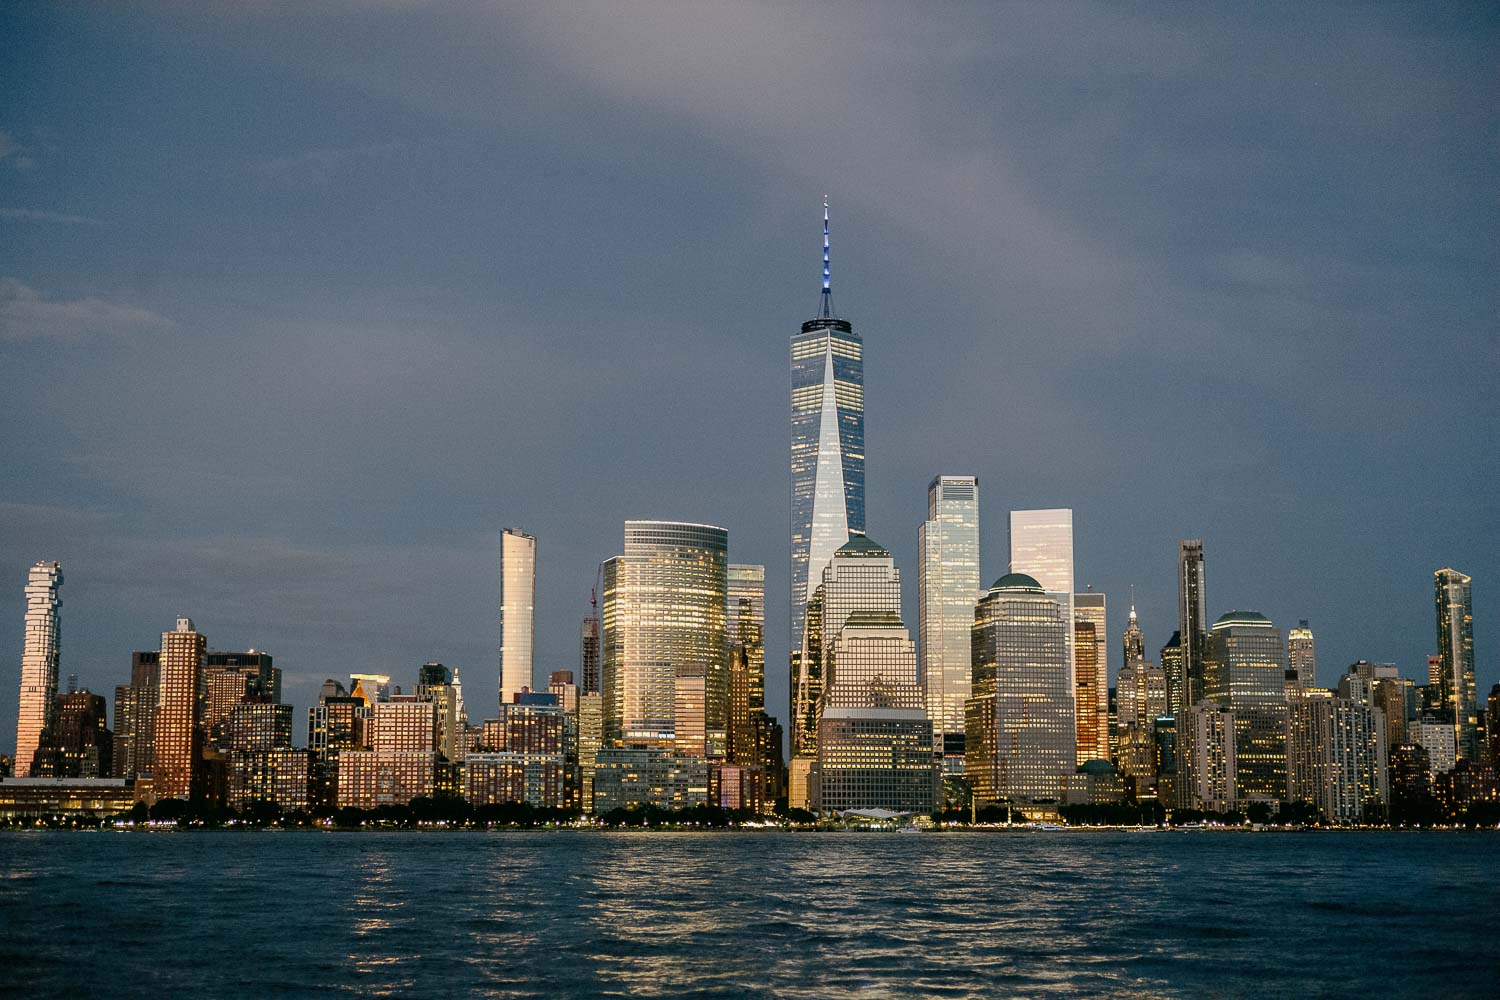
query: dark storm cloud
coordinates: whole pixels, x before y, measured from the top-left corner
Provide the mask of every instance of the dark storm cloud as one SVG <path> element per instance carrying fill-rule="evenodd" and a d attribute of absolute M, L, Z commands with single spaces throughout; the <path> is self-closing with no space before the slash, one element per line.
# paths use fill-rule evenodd
<path fill-rule="evenodd" d="M 474 714 L 486 715 L 495 679 L 498 528 L 519 524 L 539 537 L 538 673 L 570 665 L 598 560 L 617 553 L 625 517 L 683 518 L 728 526 L 734 558 L 769 567 L 769 698 L 779 714 L 785 696 L 786 338 L 816 305 L 819 198 L 834 202 L 834 301 L 867 338 L 869 526 L 904 568 L 914 629 L 915 533 L 927 481 L 938 472 L 981 476 L 986 578 L 1002 573 L 1008 508 L 1064 505 L 1076 508 L 1078 579 L 1110 594 L 1113 636 L 1132 585 L 1153 649 L 1172 631 L 1175 540 L 1206 537 L 1210 607 L 1259 606 L 1284 626 L 1307 616 L 1318 631 L 1324 683 L 1354 657 L 1394 660 L 1415 677 L 1431 644 L 1431 569 L 1451 563 L 1475 575 L 1481 691 L 1494 681 L 1497 478 L 1492 446 L 1497 344 L 1494 18 L 1458 11 L 1157 10 L 1076 4 L 957 9 L 922 18 L 906 6 L 440 5 L 399 4 L 7 12 L 0 151 L 0 204 L 108 225 L 37 225 L 43 217 L 0 212 L 0 420 L 0 552 L 14 585 L 0 588 L 0 621 L 14 622 L 13 654 L 0 654 L 0 730 L 12 733 L 23 571 L 38 557 L 65 562 L 65 669 L 100 689 L 122 680 L 127 653 L 189 613 L 215 644 L 272 649 L 301 705 L 323 677 L 376 666 L 409 681 L 425 658 L 459 664 Z"/>

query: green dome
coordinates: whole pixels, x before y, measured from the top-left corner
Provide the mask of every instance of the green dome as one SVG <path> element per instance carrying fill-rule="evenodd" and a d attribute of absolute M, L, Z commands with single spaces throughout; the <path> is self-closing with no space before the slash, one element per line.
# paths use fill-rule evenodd
<path fill-rule="evenodd" d="M 1077 768 L 1078 772 L 1086 775 L 1111 776 L 1117 773 L 1115 766 L 1109 761 L 1101 759 L 1093 759 L 1087 761 Z"/>
<path fill-rule="evenodd" d="M 845 544 L 838 549 L 837 553 L 846 556 L 879 557 L 889 557 L 889 551 L 862 533 L 854 533 Z"/>
<path fill-rule="evenodd" d="M 1044 593 L 1043 588 L 1035 578 L 1023 573 L 1008 573 L 995 581 L 991 588 L 993 590 L 1000 590 L 1021 591 L 1035 593 Z"/>

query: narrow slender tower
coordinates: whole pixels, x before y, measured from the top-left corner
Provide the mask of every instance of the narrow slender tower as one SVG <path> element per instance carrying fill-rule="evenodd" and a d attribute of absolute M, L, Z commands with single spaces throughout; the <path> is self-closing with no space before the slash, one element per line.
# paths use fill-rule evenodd
<path fill-rule="evenodd" d="M 533 650 L 536 538 L 517 528 L 506 528 L 501 533 L 501 570 L 499 703 L 506 704 L 513 700 L 514 695 L 533 685 Z"/>
<path fill-rule="evenodd" d="M 863 342 L 847 320 L 836 317 L 831 297 L 828 206 L 825 198 L 824 213 L 822 290 L 819 315 L 803 323 L 790 344 L 791 399 L 790 424 L 791 516 L 790 649 L 792 700 L 795 704 L 804 668 L 803 644 L 806 607 L 833 553 L 865 528 L 865 474 Z"/>
<path fill-rule="evenodd" d="M 58 683 L 60 655 L 60 600 L 58 591 L 64 580 L 58 562 L 39 561 L 31 567 L 25 592 L 27 603 L 19 698 L 14 773 L 17 777 L 29 777 L 33 757 L 39 743 L 42 731 L 50 720 Z"/>

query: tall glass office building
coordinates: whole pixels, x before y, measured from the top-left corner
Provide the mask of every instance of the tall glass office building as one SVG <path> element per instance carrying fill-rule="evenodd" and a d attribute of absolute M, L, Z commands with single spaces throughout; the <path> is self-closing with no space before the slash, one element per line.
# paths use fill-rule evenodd
<path fill-rule="evenodd" d="M 603 704 L 605 745 L 676 746 L 679 727 L 702 734 L 709 757 L 722 755 L 726 734 L 728 700 L 726 658 L 727 531 L 721 527 L 666 521 L 626 521 L 623 554 L 605 562 L 603 576 Z M 703 717 L 678 720 L 679 706 Z M 683 678 L 682 698 L 678 691 L 678 677 Z"/>
<path fill-rule="evenodd" d="M 726 635 L 731 648 L 744 645 L 748 671 L 748 711 L 752 714 L 764 710 L 765 566 L 751 564 L 729 564 L 727 572 Z"/>
<path fill-rule="evenodd" d="M 979 522 L 977 478 L 972 476 L 937 476 L 928 486 L 928 520 L 919 527 L 918 629 L 923 683 L 937 751 L 942 754 L 945 772 L 962 774 L 964 757 L 965 703 L 971 691 L 971 635 L 975 605 L 979 596 Z"/>
<path fill-rule="evenodd" d="M 14 767 L 15 777 L 30 776 L 33 756 L 39 745 L 43 730 L 51 719 L 57 689 L 60 653 L 60 600 L 58 591 L 64 580 L 58 562 L 40 561 L 30 568 L 25 594 L 27 604 L 22 658 Z"/>
<path fill-rule="evenodd" d="M 1203 697 L 1234 714 L 1236 789 L 1238 797 L 1284 798 L 1287 790 L 1287 700 L 1285 687 L 1284 646 L 1282 635 L 1269 618 L 1255 611 L 1231 612 L 1221 616 L 1211 627 L 1203 658 Z"/>
<path fill-rule="evenodd" d="M 1074 581 L 1073 542 L 1073 513 L 1071 509 L 1037 509 L 1011 512 L 1009 521 L 1010 539 L 1009 573 L 1026 575 L 1035 579 L 1046 593 L 1056 598 L 1065 610 L 1069 624 L 1067 639 L 1070 688 L 1075 682 L 1073 661 Z"/>
<path fill-rule="evenodd" d="M 1056 800 L 1061 796 L 1064 779 L 1075 771 L 1076 737 L 1072 674 L 1069 650 L 1073 622 L 1059 596 L 1045 592 L 1038 580 L 1026 574 L 1010 573 L 998 580 L 976 607 L 972 633 L 973 652 L 972 695 L 966 704 L 966 776 L 977 798 L 986 802 Z"/>
<path fill-rule="evenodd" d="M 1203 542 L 1199 540 L 1184 540 L 1179 543 L 1178 566 L 1179 600 L 1179 638 L 1181 657 L 1181 690 L 1170 692 L 1174 709 L 1189 707 L 1204 697 L 1203 659 L 1207 636 Z M 1169 684 L 1173 676 L 1169 672 Z"/>
<path fill-rule="evenodd" d="M 533 685 L 533 652 L 536 539 L 516 527 L 501 531 L 501 592 L 500 615 L 501 646 L 500 655 L 499 700 L 501 704 L 511 703 L 515 695 Z"/>
<path fill-rule="evenodd" d="M 1444 713 L 1452 713 L 1458 757 L 1475 761 L 1479 755 L 1478 720 L 1472 626 L 1471 577 L 1451 568 L 1435 571 L 1435 601 L 1439 668 L 1438 684 Z"/>
<path fill-rule="evenodd" d="M 803 323 L 800 332 L 792 337 L 790 347 L 791 393 L 790 415 L 791 523 L 790 651 L 793 688 L 795 692 L 803 646 L 805 613 L 826 564 L 851 533 L 865 531 L 865 470 L 863 344 L 849 322 L 835 315 L 831 298 L 827 206 L 825 201 L 823 282 L 820 315 Z"/>

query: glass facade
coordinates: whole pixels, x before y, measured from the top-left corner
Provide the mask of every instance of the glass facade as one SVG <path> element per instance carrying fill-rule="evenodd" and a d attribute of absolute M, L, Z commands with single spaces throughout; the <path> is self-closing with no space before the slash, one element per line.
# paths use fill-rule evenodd
<path fill-rule="evenodd" d="M 937 751 L 943 754 L 945 771 L 962 772 L 964 749 L 964 706 L 971 690 L 971 632 L 975 607 L 980 591 L 979 560 L 979 510 L 977 477 L 967 476 L 938 476 L 928 486 L 928 520 L 919 527 L 918 628 L 922 678 Z"/>
<path fill-rule="evenodd" d="M 1453 723 L 1457 752 L 1460 759 L 1475 760 L 1479 759 L 1478 717 L 1472 627 L 1471 577 L 1450 568 L 1435 571 L 1435 595 L 1439 669 L 1438 682 L 1443 712 L 1450 716 Z"/>
<path fill-rule="evenodd" d="M 1180 668 L 1181 687 L 1171 695 L 1175 707 L 1182 708 L 1195 704 L 1204 697 L 1203 676 L 1203 658 L 1207 635 L 1204 578 L 1203 544 L 1201 540 L 1184 540 L 1179 543 L 1178 563 Z M 1169 684 L 1174 679 L 1169 669 Z M 1163 665 L 1168 665 L 1164 656 Z"/>
<path fill-rule="evenodd" d="M 1235 731 L 1236 790 L 1239 798 L 1262 797 L 1279 800 L 1285 796 L 1287 785 L 1287 752 L 1286 741 L 1287 707 L 1282 635 L 1270 620 L 1257 612 L 1228 612 L 1212 625 L 1204 657 L 1203 680 L 1205 698 L 1233 714 Z"/>
<path fill-rule="evenodd" d="M 677 740 L 678 678 L 683 677 L 685 689 L 701 684 L 702 721 L 683 719 L 684 729 L 701 727 L 708 754 L 721 757 L 727 740 L 728 688 L 726 655 L 727 531 L 714 526 L 662 521 L 626 521 L 624 554 L 604 564 L 603 675 L 604 738 L 607 745 L 674 746 Z"/>
<path fill-rule="evenodd" d="M 1063 607 L 1069 623 L 1074 622 L 1073 519 L 1071 509 L 1041 509 L 1011 512 L 1009 521 L 1010 543 L 1009 572 L 1030 576 Z M 1069 682 L 1070 690 L 1075 683 L 1075 670 L 1073 652 L 1073 632 L 1070 626 L 1067 635 Z"/>
<path fill-rule="evenodd" d="M 501 531 L 501 570 L 499 703 L 511 703 L 514 695 L 533 686 L 533 653 L 536 539 L 516 527 Z"/>
<path fill-rule="evenodd" d="M 743 647 L 746 659 L 747 679 L 747 705 L 749 715 L 765 710 L 765 655 L 764 642 L 765 620 L 765 569 L 764 565 L 730 564 L 727 570 L 726 634 L 730 648 Z"/>
<path fill-rule="evenodd" d="M 1036 579 L 1019 573 L 1003 576 L 977 604 L 972 629 L 972 694 L 966 705 L 966 775 L 978 800 L 988 802 L 1060 799 L 1065 778 L 1074 772 L 1076 755 L 1073 686 L 1069 649 L 1073 623 L 1064 603 L 1044 590 Z"/>
<path fill-rule="evenodd" d="M 13 776 L 20 778 L 29 776 L 33 757 L 52 712 L 57 691 L 60 654 L 60 599 L 58 591 L 64 581 L 59 563 L 42 561 L 31 566 L 25 591 L 26 609 Z"/>
<path fill-rule="evenodd" d="M 1301 620 L 1298 627 L 1290 629 L 1287 634 L 1287 667 L 1289 675 L 1295 675 L 1295 682 L 1304 689 L 1316 687 L 1316 669 L 1315 640 L 1307 620 Z"/>
<path fill-rule="evenodd" d="M 1077 757 L 1080 765 L 1091 759 L 1110 760 L 1109 727 L 1106 596 L 1090 591 L 1074 595 L 1075 645 L 1074 655 L 1078 729 Z M 1085 650 L 1080 644 L 1086 637 L 1093 649 Z"/>

